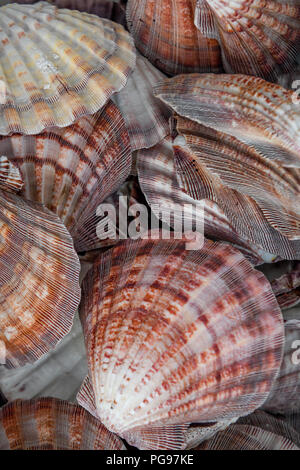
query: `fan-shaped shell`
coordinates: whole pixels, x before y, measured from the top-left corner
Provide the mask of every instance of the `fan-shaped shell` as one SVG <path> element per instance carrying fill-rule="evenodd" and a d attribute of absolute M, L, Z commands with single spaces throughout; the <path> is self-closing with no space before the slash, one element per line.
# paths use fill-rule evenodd
<path fill-rule="evenodd" d="M 73 125 L 62 129 L 56 128 L 35 136 L 24 136 L 17 134 L 0 138 L 0 153 L 8 156 L 9 160 L 20 169 L 24 182 L 24 186 L 21 193 L 26 199 L 42 203 L 61 218 L 71 234 L 77 249 L 83 251 L 97 240 L 96 229 L 96 215 L 97 207 L 105 198 L 118 189 L 130 173 L 131 161 L 131 150 L 129 137 L 124 120 L 116 106 L 110 100 L 106 107 L 94 115 L 81 118 Z"/>
<path fill-rule="evenodd" d="M 247 144 L 251 145 L 263 155 L 271 159 L 281 162 L 283 166 L 300 167 L 300 109 L 298 100 L 296 100 L 294 91 L 285 89 L 279 85 L 269 83 L 259 78 L 240 75 L 189 74 L 176 77 L 169 79 L 155 87 L 155 94 L 180 115 L 190 119 L 198 123 L 237 138 Z"/>
<path fill-rule="evenodd" d="M 53 398 L 43 398 L 35 400 L 17 400 L 8 404 L 0 410 L 0 450 L 126 450 L 121 440 L 116 436 L 111 433 L 97 420 L 82 408 L 77 405 Z"/>
<path fill-rule="evenodd" d="M 16 195 L 0 190 L 0 361 L 10 366 L 20 366 L 27 362 L 32 362 L 54 347 L 61 338 L 70 331 L 74 315 L 80 299 L 79 278 L 80 265 L 70 236 L 65 228 L 56 215 L 39 205 L 27 202 Z"/>
<path fill-rule="evenodd" d="M 196 0 L 128 0 L 126 13 L 128 27 L 134 38 L 136 46 L 141 53 L 149 59 L 151 63 L 164 72 L 171 75 L 175 75 L 179 73 L 204 72 L 220 72 L 222 68 L 220 50 L 217 40 L 205 38 L 194 25 L 194 11 Z"/>
<path fill-rule="evenodd" d="M 22 177 L 18 168 L 13 165 L 5 156 L 0 156 L 0 188 L 7 191 L 13 192 L 17 192 L 22 189 L 23 185 Z"/>
<path fill-rule="evenodd" d="M 229 0 L 198 0 L 195 12 L 195 23 L 205 37 L 217 39 L 221 47 L 224 67 L 227 73 L 241 73 L 247 75 L 256 75 L 270 81 L 275 81 L 280 73 L 290 70 L 295 66 L 295 61 L 300 45 L 300 8 L 298 0 L 275 0 L 271 1 L 255 0 L 239 0 L 233 2 Z"/>
<path fill-rule="evenodd" d="M 2 99 L 0 105 L 0 134 L 5 135 L 12 133 L 36 134 L 47 128 L 55 126 L 64 127 L 71 124 L 82 115 L 95 113 L 104 106 L 111 95 L 123 87 L 135 65 L 135 54 L 132 40 L 123 27 L 107 20 L 82 12 L 60 9 L 45 2 L 40 2 L 34 5 L 6 5 L 0 9 L 0 37 L 2 53 L 0 60 L 0 83 L 2 83 Z"/>
<path fill-rule="evenodd" d="M 132 150 L 151 147 L 155 145 L 165 137 L 169 132 L 169 125 L 168 121 L 171 115 L 169 108 L 157 98 L 153 94 L 153 87 L 166 77 L 158 70 L 145 58 L 138 54 L 137 56 L 136 67 L 130 76 L 126 85 L 121 91 L 113 96 L 113 100 L 120 110 L 126 123 L 130 137 Z"/>
<path fill-rule="evenodd" d="M 229 135 L 212 130 L 187 119 L 177 117 L 177 130 L 185 137 L 175 147 L 175 158 L 179 185 L 192 197 L 197 200 L 207 198 L 217 203 L 225 213 L 237 232 L 244 238 L 249 240 L 264 250 L 278 255 L 283 258 L 291 259 L 300 257 L 300 174 L 283 166 L 278 162 L 272 161 L 262 155 L 250 146 Z"/>
<path fill-rule="evenodd" d="M 200 251 L 186 251 L 184 240 L 128 240 L 100 255 L 84 279 L 81 312 L 88 357 L 90 386 L 86 383 L 78 399 L 81 404 L 97 414 L 105 426 L 139 448 L 163 448 L 180 448 L 185 445 L 184 432 L 186 423 L 224 420 L 247 414 L 261 405 L 266 399 L 280 366 L 282 352 L 283 332 L 281 313 L 269 284 L 261 273 L 255 271 L 247 260 L 236 250 L 228 245 L 206 241 Z M 160 427 L 164 430 L 160 441 Z"/>
<path fill-rule="evenodd" d="M 300 399 L 300 356 L 299 352 L 300 348 L 300 320 L 290 320 L 285 325 L 285 346 L 283 359 L 279 374 L 273 386 L 269 396 L 263 407 L 266 410 L 275 413 L 290 413 L 299 411 Z"/>
<path fill-rule="evenodd" d="M 265 262 L 270 262 L 278 260 L 277 256 L 264 251 L 240 233 L 238 234 L 236 230 L 223 211 L 213 200 L 205 199 L 198 201 L 189 196 L 179 185 L 177 177 L 172 140 L 169 136 L 152 149 L 139 151 L 137 161 L 138 175 L 140 184 L 149 205 L 155 213 L 159 210 L 158 217 L 174 228 L 182 224 L 182 214 L 184 214 L 184 225 L 188 220 L 195 231 L 197 224 L 197 218 L 200 222 L 204 217 L 204 232 L 207 237 L 229 242 L 236 246 L 253 264 L 261 264 Z"/>

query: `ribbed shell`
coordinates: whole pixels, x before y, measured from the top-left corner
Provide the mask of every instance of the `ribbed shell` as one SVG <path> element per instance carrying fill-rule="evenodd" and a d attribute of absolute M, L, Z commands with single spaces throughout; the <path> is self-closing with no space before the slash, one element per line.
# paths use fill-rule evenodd
<path fill-rule="evenodd" d="M 185 240 L 128 240 L 99 256 L 84 280 L 81 313 L 88 356 L 90 387 L 85 383 L 83 391 L 77 399 L 93 413 L 93 394 L 96 413 L 106 427 L 139 448 L 182 448 L 183 444 L 184 423 L 215 421 L 229 419 L 250 413 L 264 402 L 280 367 L 283 343 L 283 328 L 281 314 L 269 284 L 261 273 L 257 272 L 239 252 L 228 245 L 206 241 L 201 251 L 185 250 Z M 162 440 L 159 433 L 160 426 L 164 426 Z"/>
<path fill-rule="evenodd" d="M 26 199 L 43 203 L 48 208 L 59 216 L 66 226 L 74 239 L 76 248 L 82 251 L 89 247 L 97 239 L 95 222 L 97 206 L 108 196 L 119 188 L 130 173 L 131 161 L 131 150 L 129 137 L 124 120 L 116 106 L 110 100 L 105 108 L 94 115 L 81 118 L 73 125 L 62 129 L 56 128 L 36 136 L 22 136 L 17 134 L 0 138 L 0 153 L 7 156 L 20 170 L 24 181 L 24 186 L 21 193 Z"/>
<path fill-rule="evenodd" d="M 108 431 L 101 423 L 79 406 L 71 403 L 53 398 L 42 398 L 35 400 L 17 400 L 10 403 L 0 410 L 0 450 L 126 450 L 122 442 L 119 438 Z"/>
<path fill-rule="evenodd" d="M 175 159 L 179 184 L 195 201 L 207 198 L 214 201 L 224 212 L 235 229 L 242 237 L 249 240 L 264 250 L 288 259 L 300 259 L 300 174 L 295 172 L 290 168 L 286 168 L 279 163 L 266 158 L 250 146 L 229 135 L 212 130 L 187 119 L 177 117 L 177 129 L 184 137 L 182 144 L 175 145 Z"/>
<path fill-rule="evenodd" d="M 55 126 L 62 127 L 68 126 L 81 116 L 94 113 L 103 107 L 112 94 L 124 87 L 128 77 L 135 65 L 135 54 L 132 40 L 123 27 L 108 20 L 81 12 L 59 9 L 45 2 L 40 2 L 34 5 L 6 5 L 0 8 L 0 38 L 2 51 L 0 61 L 0 83 L 4 81 L 4 98 L 0 107 L 0 134 L 5 135 L 12 133 L 36 134 L 47 128 Z"/>
<path fill-rule="evenodd" d="M 154 88 L 155 94 L 179 114 L 203 125 L 228 134 L 237 138 L 247 144 L 251 145 L 271 160 L 277 160 L 287 167 L 300 167 L 300 109 L 298 100 L 295 100 L 295 91 L 287 90 L 279 85 L 271 84 L 259 78 L 240 75 L 189 74 L 171 78 Z"/>
<path fill-rule="evenodd" d="M 130 137 L 132 150 L 152 147 L 164 138 L 169 132 L 169 125 L 168 121 L 171 115 L 169 108 L 153 95 L 153 87 L 166 77 L 146 59 L 137 53 L 136 67 L 130 76 L 126 85 L 121 91 L 113 96 L 113 100 L 120 110 L 127 126 Z"/>
<path fill-rule="evenodd" d="M 194 11 L 197 0 L 128 0 L 126 13 L 128 27 L 134 38 L 136 46 L 141 53 L 148 58 L 150 62 L 165 73 L 172 75 L 180 73 L 205 72 L 220 72 L 222 69 L 220 49 L 216 40 L 206 39 L 194 25 Z"/>
<path fill-rule="evenodd" d="M 80 265 L 70 236 L 65 228 L 56 215 L 39 205 L 25 201 L 16 195 L 0 190 L 0 362 L 12 367 L 20 366 L 28 362 L 33 362 L 56 345 L 71 329 L 74 315 L 80 299 L 79 277 Z"/>
<path fill-rule="evenodd" d="M 237 232 L 232 223 L 230 223 L 224 212 L 213 200 L 205 199 L 198 201 L 189 196 L 179 185 L 177 179 L 172 143 L 172 139 L 169 137 L 153 148 L 148 150 L 141 150 L 138 154 L 137 164 L 139 181 L 143 192 L 149 205 L 156 214 L 156 207 L 160 206 L 159 218 L 174 228 L 177 224 L 182 225 L 182 213 L 184 206 L 189 207 L 189 211 L 184 211 L 184 223 L 193 223 L 193 231 L 195 228 L 196 220 L 202 220 L 203 215 L 202 211 L 204 207 L 204 233 L 208 237 L 229 242 L 236 246 L 253 264 L 260 264 L 267 262 L 278 261 L 277 257 L 263 250 Z M 167 210 L 172 216 L 170 220 Z"/>
<path fill-rule="evenodd" d="M 4 156 L 0 156 L 0 189 L 2 189 L 11 192 L 17 192 L 21 190 L 23 186 L 23 181 L 19 169 L 15 166 Z"/>
<path fill-rule="evenodd" d="M 295 65 L 295 61 L 300 45 L 300 6 L 298 0 L 274 0 L 270 1 L 260 0 L 197 0 L 197 6 L 195 12 L 195 23 L 205 37 L 217 39 L 221 47 L 224 67 L 227 73 L 239 73 L 258 76 L 274 82 L 281 73 L 291 70 Z"/>
<path fill-rule="evenodd" d="M 300 399 L 300 342 L 300 320 L 291 320 L 285 323 L 285 347 L 283 360 L 279 374 L 273 386 L 269 396 L 263 407 L 264 409 L 273 413 L 294 413 L 299 411 Z"/>
<path fill-rule="evenodd" d="M 195 450 L 273 450 L 300 450 L 293 442 L 286 438 L 273 433 L 251 425 L 234 424 L 225 429 L 225 430 L 218 433 L 211 439 L 204 442 L 198 446 Z"/>

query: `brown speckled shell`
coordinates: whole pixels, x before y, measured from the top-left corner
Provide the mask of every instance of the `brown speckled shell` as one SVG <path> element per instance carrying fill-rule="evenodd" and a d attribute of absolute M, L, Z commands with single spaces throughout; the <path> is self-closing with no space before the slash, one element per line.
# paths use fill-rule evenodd
<path fill-rule="evenodd" d="M 80 403 L 98 416 L 106 427 L 139 448 L 157 448 L 159 441 L 159 428 L 163 426 L 163 437 L 159 448 L 181 448 L 185 444 L 180 427 L 192 422 L 203 422 L 229 419 L 250 413 L 265 401 L 280 367 L 284 336 L 281 313 L 269 284 L 262 274 L 256 271 L 238 251 L 228 245 L 206 241 L 200 251 L 185 250 L 185 240 L 128 240 L 100 255 L 84 280 L 81 314 L 88 356 L 90 387 L 85 383 L 84 390 L 78 397 Z"/>
<path fill-rule="evenodd" d="M 77 405 L 53 398 L 41 398 L 34 400 L 17 400 L 8 404 L 0 410 L 0 450 L 126 450 L 125 446 L 119 438 L 110 432 L 97 420 L 82 408 Z"/>
<path fill-rule="evenodd" d="M 97 241 L 96 228 L 96 211 L 99 204 L 112 193 L 117 190 L 129 175 L 131 166 L 131 147 L 126 125 L 117 107 L 110 100 L 105 108 L 94 115 L 81 118 L 73 125 L 63 129 L 56 128 L 36 136 L 22 136 L 17 134 L 0 138 L 0 154 L 4 155 L 19 168 L 24 180 L 24 186 L 21 193 L 26 199 L 42 203 L 61 218 L 74 239 L 75 247 L 80 251 L 87 249 Z"/>
<path fill-rule="evenodd" d="M 70 235 L 56 215 L 39 205 L 25 201 L 18 196 L 4 191 L 0 191 L 0 362 L 11 367 L 21 366 L 27 362 L 33 362 L 51 349 L 70 331 L 74 315 L 80 299 L 79 276 L 80 266 Z"/>
<path fill-rule="evenodd" d="M 150 62 L 165 73 L 172 75 L 180 73 L 203 72 L 220 72 L 222 68 L 219 44 L 213 39 L 206 39 L 194 25 L 194 10 L 197 0 L 129 0 L 127 4 L 127 25 L 134 38 L 136 46 L 141 53 L 148 58 Z"/>

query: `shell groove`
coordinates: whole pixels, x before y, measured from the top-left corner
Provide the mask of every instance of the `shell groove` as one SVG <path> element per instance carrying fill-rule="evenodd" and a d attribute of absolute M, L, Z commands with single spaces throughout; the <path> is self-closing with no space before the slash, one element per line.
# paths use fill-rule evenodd
<path fill-rule="evenodd" d="M 181 448 L 185 445 L 184 426 L 192 422 L 213 422 L 237 417 L 250 413 L 265 401 L 280 367 L 283 343 L 283 329 L 281 313 L 269 284 L 261 273 L 257 272 L 239 252 L 228 245 L 206 241 L 200 251 L 186 251 L 184 240 L 128 240 L 100 255 L 84 279 L 81 313 L 89 364 L 89 381 L 77 398 L 80 403 L 98 416 L 105 426 L 139 448 L 151 448 L 151 440 L 159 441 L 159 428 L 163 426 L 162 448 Z"/>
<path fill-rule="evenodd" d="M 74 315 L 80 299 L 79 277 L 80 265 L 69 234 L 56 215 L 39 205 L 27 202 L 16 195 L 0 191 L 0 328 L 0 361 L 10 367 L 22 366 L 27 362 L 33 362 L 55 346 L 71 329 Z"/>
<path fill-rule="evenodd" d="M 62 129 L 56 128 L 36 136 L 23 136 L 16 134 L 0 138 L 0 153 L 6 155 L 13 164 L 18 167 L 23 177 L 24 185 L 21 193 L 26 199 L 39 202 L 58 215 L 73 237 L 76 249 L 82 251 L 98 240 L 96 232 L 96 213 L 98 205 L 121 185 L 129 175 L 131 164 L 131 147 L 126 125 L 117 107 L 110 100 L 105 108 L 94 115 L 81 118 L 73 125 Z"/>
<path fill-rule="evenodd" d="M 197 5 L 195 11 L 195 24 L 205 37 L 217 39 L 221 48 L 224 67 L 227 73 L 239 73 L 258 76 L 270 81 L 276 81 L 280 74 L 292 70 L 295 66 L 297 54 L 300 49 L 300 8 L 298 0 L 274 0 L 270 1 L 260 0 L 239 0 L 235 1 L 227 0 L 197 0 Z"/>
<path fill-rule="evenodd" d="M 17 400 L 8 404 L 0 410 L 0 450 L 126 450 L 122 442 L 119 438 L 108 431 L 101 423 L 79 406 L 71 403 L 53 398 L 42 398 L 34 400 Z"/>
<path fill-rule="evenodd" d="M 55 126 L 62 127 L 68 126 L 81 116 L 94 113 L 103 107 L 111 96 L 125 85 L 128 77 L 135 66 L 135 55 L 134 46 L 130 37 L 123 27 L 110 21 L 82 12 L 60 9 L 46 2 L 40 2 L 34 5 L 6 5 L 0 8 L 0 37 L 2 52 L 0 60 L 0 81 L 2 90 L 0 104 L 0 134 L 5 135 L 13 133 L 37 134 L 47 128 Z"/>
<path fill-rule="evenodd" d="M 205 38 L 194 25 L 194 11 L 196 0 L 128 0 L 126 14 L 128 27 L 134 38 L 136 46 L 141 53 L 150 60 L 150 62 L 165 73 L 172 75 L 195 72 L 220 72 L 222 69 L 220 49 L 216 40 Z"/>
<path fill-rule="evenodd" d="M 0 156 L 0 188 L 12 192 L 17 192 L 21 190 L 23 186 L 23 181 L 19 169 L 12 164 L 5 156 Z"/>

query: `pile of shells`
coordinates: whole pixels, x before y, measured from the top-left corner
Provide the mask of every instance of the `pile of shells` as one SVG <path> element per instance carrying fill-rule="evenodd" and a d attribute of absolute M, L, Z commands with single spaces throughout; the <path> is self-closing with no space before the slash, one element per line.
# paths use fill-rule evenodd
<path fill-rule="evenodd" d="M 222 0 L 73 0 L 25 1 L 0 1 L 0 449 L 47 450 L 125 450 L 132 446 L 139 449 L 252 450 L 300 450 L 300 65 L 300 0 L 240 0 L 233 2 Z M 52 381 L 68 386 L 71 356 L 82 358 L 83 369 L 74 379 L 76 396 L 58 396 Z M 32 382 L 36 366 L 40 374 Z M 31 380 L 27 396 L 23 391 Z"/>

